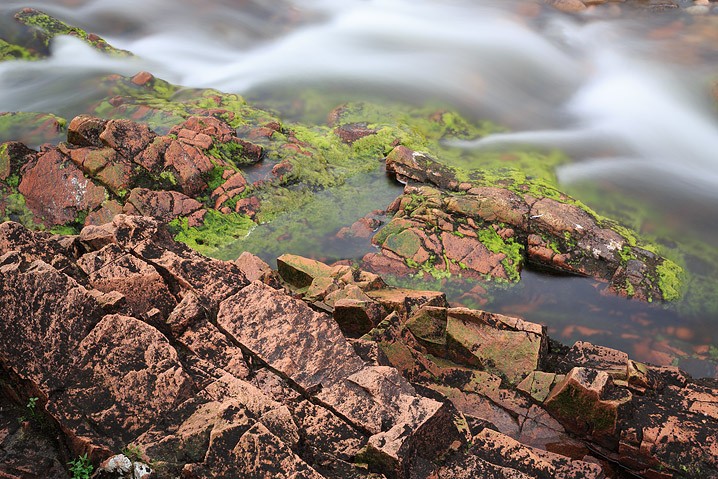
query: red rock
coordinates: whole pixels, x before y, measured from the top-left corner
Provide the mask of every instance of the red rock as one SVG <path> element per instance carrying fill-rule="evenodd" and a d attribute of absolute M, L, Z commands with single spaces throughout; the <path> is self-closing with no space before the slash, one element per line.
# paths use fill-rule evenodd
<path fill-rule="evenodd" d="M 605 477 L 599 465 L 582 461 L 571 461 L 560 455 L 528 447 L 498 432 L 486 428 L 474 437 L 475 445 L 471 448 L 472 453 L 485 460 L 507 466 L 527 474 L 531 477 L 551 477 L 571 479 L 586 479 L 590 478 L 601 479 Z"/>
<path fill-rule="evenodd" d="M 131 80 L 134 84 L 141 86 L 153 81 L 155 77 L 151 73 L 143 71 L 136 74 Z"/>
<path fill-rule="evenodd" d="M 386 314 L 384 310 L 378 303 L 371 301 L 364 301 L 353 299 L 340 299 L 334 303 L 334 307 L 333 318 L 338 324 L 342 332 L 346 337 L 357 338 L 365 334 L 381 322 Z"/>
<path fill-rule="evenodd" d="M 157 135 L 145 124 L 135 122 L 128 120 L 119 119 L 108 121 L 99 137 L 103 144 L 115 150 L 127 159 L 132 160 L 151 143 Z"/>
<path fill-rule="evenodd" d="M 446 199 L 446 210 L 452 213 L 478 218 L 491 222 L 502 222 L 524 230 L 528 227 L 529 207 L 523 199 L 516 194 L 506 189 L 487 187 L 472 187 L 465 196 L 456 196 Z"/>
<path fill-rule="evenodd" d="M 232 140 L 235 135 L 235 130 L 225 122 L 215 117 L 209 116 L 192 116 L 180 125 L 174 127 L 169 133 L 176 134 L 183 130 L 188 130 L 200 134 L 204 134 L 221 143 L 226 143 Z"/>
<path fill-rule="evenodd" d="M 171 293 L 158 271 L 149 264 L 124 251 L 117 244 L 109 244 L 101 250 L 84 255 L 78 262 L 88 276 L 88 281 L 93 288 L 103 292 L 117 291 L 126 297 L 131 313 L 137 317 L 141 317 L 154 308 L 158 308 L 165 318 L 170 314 L 177 304 L 177 300 Z"/>
<path fill-rule="evenodd" d="M 544 402 L 545 408 L 568 429 L 579 434 L 589 434 L 599 441 L 603 438 L 610 443 L 617 430 L 620 410 L 631 401 L 632 396 L 629 391 L 615 387 L 608 373 L 585 368 L 576 367 L 570 371 L 562 382 L 556 385 Z"/>
<path fill-rule="evenodd" d="M 173 191 L 153 191 L 143 188 L 134 188 L 129 195 L 123 211 L 127 214 L 135 214 L 153 217 L 163 222 L 168 222 L 176 218 L 189 216 L 203 208 L 202 204 L 195 200 L 181 193 Z"/>
<path fill-rule="evenodd" d="M 314 312 L 302 302 L 290 299 L 268 286 L 255 282 L 233 297 L 222 302 L 218 316 L 218 323 L 241 343 L 270 366 L 287 376 L 305 391 L 312 391 L 321 386 L 326 387 L 360 370 L 363 364 L 341 333 L 337 325 L 327 316 Z"/>
<path fill-rule="evenodd" d="M 170 168 L 173 173 L 177 175 L 176 181 L 183 193 L 192 196 L 196 195 L 203 191 L 208 186 L 204 179 L 214 167 L 209 158 L 196 147 L 173 140 L 169 145 L 165 153 L 165 167 Z"/>
<path fill-rule="evenodd" d="M 72 119 L 68 126 L 68 143 L 82 147 L 100 147 L 104 146 L 100 136 L 104 129 L 108 121 L 87 115 L 81 115 Z"/>
<path fill-rule="evenodd" d="M 389 154 L 386 158 L 386 164 L 387 172 L 396 176 L 399 181 L 405 184 L 408 181 L 435 185 L 443 189 L 450 189 L 458 188 L 458 183 L 455 178 L 455 174 L 453 170 L 436 162 L 427 155 L 423 153 L 414 151 L 402 146 L 396 146 Z"/>
<path fill-rule="evenodd" d="M 84 287 L 40 259 L 28 263 L 22 253 L 12 251 L 0 257 L 0 273 L 2 300 L 0 304 L 0 317 L 13 319 L 0 321 L 0 347 L 3 352 L 3 365 L 36 385 L 51 389 L 62 385 L 68 369 L 67 351 L 75 351 L 81 341 L 101 319 L 102 309 Z"/>
<path fill-rule="evenodd" d="M 115 216 L 123 212 L 123 206 L 118 202 L 114 200 L 110 200 L 103 203 L 100 209 L 89 213 L 85 220 L 84 226 L 93 225 L 101 225 L 112 221 Z"/>
<path fill-rule="evenodd" d="M 241 146 L 241 152 L 240 156 L 242 160 L 240 163 L 243 164 L 254 164 L 260 162 L 263 158 L 264 154 L 264 150 L 261 146 L 238 138 L 235 138 L 232 140 Z"/>
<path fill-rule="evenodd" d="M 258 257 L 250 253 L 245 251 L 234 261 L 238 266 L 249 282 L 260 281 L 275 288 L 280 287 L 280 279 L 278 274 L 265 262 Z"/>
<path fill-rule="evenodd" d="M 343 124 L 337 127 L 333 130 L 335 135 L 336 135 L 345 143 L 351 144 L 362 138 L 376 134 L 378 130 L 370 128 L 365 124 L 359 123 L 353 123 L 349 124 Z"/>
<path fill-rule="evenodd" d="M 369 297 L 383 305 L 388 311 L 396 311 L 405 314 L 411 314 L 417 309 L 423 306 L 432 306 L 447 307 L 446 295 L 440 292 L 428 291 L 419 291 L 394 288 L 387 288 L 365 292 Z"/>
<path fill-rule="evenodd" d="M 169 137 L 156 137 L 146 148 L 132 159 L 132 161 L 149 171 L 158 174 L 164 165 L 164 156 L 168 148 L 173 140 Z"/>
<path fill-rule="evenodd" d="M 292 172 L 294 168 L 293 164 L 286 160 L 285 160 L 275 165 L 272 169 L 271 173 L 274 177 L 278 178 L 282 178 L 286 175 Z"/>
<path fill-rule="evenodd" d="M 566 355 L 560 361 L 556 368 L 558 372 L 566 373 L 576 366 L 591 368 L 601 370 L 609 373 L 613 379 L 624 380 L 628 379 L 629 365 L 629 356 L 624 352 L 601 346 L 597 346 L 587 342 L 577 341 L 572 347 Z"/>
<path fill-rule="evenodd" d="M 76 220 L 80 212 L 93 210 L 99 207 L 105 200 L 106 192 L 104 188 L 97 186 L 90 180 L 65 156 L 56 149 L 50 149 L 38 157 L 36 162 L 27 165 L 18 190 L 25 196 L 28 208 L 33 212 L 37 219 L 47 226 L 51 226 L 63 224 Z"/>

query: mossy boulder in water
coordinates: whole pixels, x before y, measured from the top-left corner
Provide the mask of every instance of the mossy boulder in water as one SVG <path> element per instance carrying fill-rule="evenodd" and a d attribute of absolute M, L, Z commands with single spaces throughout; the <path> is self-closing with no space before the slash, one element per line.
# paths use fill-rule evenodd
<path fill-rule="evenodd" d="M 381 253 L 370 253 L 363 259 L 366 266 L 378 272 L 393 274 L 408 274 L 416 270 L 435 277 L 449 273 L 480 279 L 488 277 L 518 282 L 522 266 L 526 264 L 553 271 L 593 277 L 608 284 L 611 291 L 647 301 L 676 299 L 680 292 L 682 271 L 676 264 L 638 245 L 635 234 L 600 217 L 583 204 L 556 190 L 551 196 L 535 197 L 535 185 L 513 179 L 501 187 L 492 181 L 487 182 L 482 172 L 470 174 L 438 163 L 425 154 L 400 146 L 387 155 L 387 170 L 406 186 L 404 193 L 388 210 L 395 216 L 372 240 L 381 248 Z"/>
<path fill-rule="evenodd" d="M 122 57 L 133 56 L 130 52 L 113 47 L 96 34 L 89 33 L 77 27 L 69 25 L 62 21 L 34 8 L 25 8 L 14 14 L 14 21 L 0 19 L 0 61 L 7 60 L 35 60 L 47 57 L 50 53 L 50 43 L 56 36 L 65 35 L 78 38 L 99 51 L 110 55 Z"/>

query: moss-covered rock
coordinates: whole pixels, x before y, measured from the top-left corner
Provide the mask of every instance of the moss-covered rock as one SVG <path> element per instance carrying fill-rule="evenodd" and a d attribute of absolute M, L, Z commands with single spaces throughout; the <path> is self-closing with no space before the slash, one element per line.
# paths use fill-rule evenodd
<path fill-rule="evenodd" d="M 639 239 L 636 233 L 602 217 L 580 202 L 556 189 L 546 178 L 531 181 L 524 177 L 507 176 L 501 181 L 486 183 L 487 173 L 469 172 L 439 163 L 424 153 L 398 145 L 387 157 L 387 170 L 406 186 L 403 195 L 388 209 L 395 217 L 372 239 L 381 249 L 381 253 L 370 253 L 364 259 L 365 265 L 372 270 L 383 273 L 408 274 L 414 271 L 438 276 L 445 272 L 466 277 L 519 281 L 522 267 L 527 264 L 554 271 L 592 277 L 607 283 L 612 292 L 648 301 L 658 300 L 673 301 L 680 297 L 683 275 L 682 267 L 650 250 L 656 249 Z"/>
<path fill-rule="evenodd" d="M 36 9 L 30 8 L 24 8 L 15 15 L 15 19 L 22 24 L 30 28 L 34 35 L 34 39 L 48 49 L 51 40 L 55 37 L 61 35 L 67 35 L 76 37 L 84 41 L 99 51 L 115 56 L 132 56 L 130 52 L 112 47 L 106 41 L 95 34 L 87 32 L 79 28 L 69 25 L 62 21 Z"/>

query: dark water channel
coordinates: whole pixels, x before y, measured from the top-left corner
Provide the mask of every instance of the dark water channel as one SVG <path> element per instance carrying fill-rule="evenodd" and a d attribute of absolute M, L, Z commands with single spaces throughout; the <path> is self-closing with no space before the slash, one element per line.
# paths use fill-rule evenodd
<path fill-rule="evenodd" d="M 5 0 L 0 7 L 1 15 L 32 5 L 104 37 L 115 46 L 133 51 L 139 57 L 128 61 L 104 58 L 74 39 L 61 38 L 54 44 L 52 58 L 41 62 L 0 64 L 0 111 L 45 111 L 72 118 L 101 95 L 97 80 L 108 73 L 131 75 L 144 69 L 177 84 L 236 92 L 278 110 L 284 118 L 321 123 L 332 106 L 348 100 L 400 101 L 417 105 L 438 101 L 474 119 L 489 119 L 507 126 L 512 132 L 457 145 L 459 149 L 560 148 L 573 160 L 557 172 L 562 188 L 601 213 L 653 237 L 678 255 L 694 276 L 683 302 L 673 307 L 643 304 L 601 294 L 600 288 L 590 280 L 546 275 L 529 269 L 518 286 L 489 286 L 485 308 L 546 324 L 551 335 L 565 342 L 585 340 L 625 350 L 635 359 L 662 364 L 677 364 L 698 376 L 718 376 L 718 102 L 710 95 L 718 74 L 718 11 L 700 16 L 678 11 L 651 15 L 618 3 L 573 17 L 543 9 L 538 3 L 501 0 L 469 1 L 349 0 L 341 2 L 298 0 L 263 2 L 256 0 L 50 0 L 18 2 Z M 370 212 L 388 206 L 402 188 L 386 178 L 378 163 L 376 172 L 352 178 L 344 186 L 320 194 L 300 212 L 257 227 L 247 239 L 221 250 L 218 255 L 231 259 L 247 248 L 270 261 L 289 251 L 325 260 L 358 259 L 373 247 L 367 242 L 338 242 L 335 233 Z M 476 300 L 466 293 L 476 286 L 455 281 L 438 285 L 449 291 L 452 300 L 476 306 Z"/>

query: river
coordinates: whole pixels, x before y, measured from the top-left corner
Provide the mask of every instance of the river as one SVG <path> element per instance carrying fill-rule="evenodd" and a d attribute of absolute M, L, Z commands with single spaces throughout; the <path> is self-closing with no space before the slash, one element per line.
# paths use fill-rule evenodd
<path fill-rule="evenodd" d="M 17 2 L 5 0 L 0 8 L 3 15 L 31 5 L 107 39 L 112 45 L 135 52 L 137 58 L 122 60 L 105 58 L 74 38 L 58 38 L 49 59 L 38 62 L 7 62 L 0 65 L 0 111 L 45 111 L 71 118 L 100 95 L 96 80 L 109 73 L 131 75 L 143 69 L 176 84 L 235 92 L 279 110 L 285 118 L 318 121 L 327 111 L 297 109 L 293 100 L 316 90 L 338 102 L 353 99 L 396 100 L 419 105 L 431 100 L 444 103 L 473 119 L 491 119 L 512 131 L 456 145 L 461 148 L 496 149 L 522 147 L 563 150 L 573 160 L 557 172 L 562 188 L 602 213 L 655 236 L 667 247 L 684 249 L 688 269 L 711 284 L 718 284 L 718 113 L 711 89 L 718 76 L 718 12 L 696 17 L 677 10 L 651 14 L 614 3 L 572 17 L 525 1 L 415 0 L 285 0 L 268 3 L 255 0 L 53 0 Z M 566 343 L 581 339 L 627 350 L 635 359 L 681 366 L 697 376 L 718 376 L 718 306 L 701 304 L 672 309 L 599 295 L 590 281 L 525 271 L 520 286 L 496 290 L 485 307 L 547 324 L 551 335 Z M 323 200 L 332 212 L 325 225 L 307 225 L 327 236 L 373 209 L 384 207 L 402 190 L 379 175 L 362 183 L 347 185 L 362 201 L 339 201 L 330 191 Z M 329 259 L 360 256 L 367 244 L 351 251 L 331 250 L 330 242 L 321 240 L 277 245 L 277 251 L 260 251 L 267 259 L 286 250 Z M 718 303 L 718 291 L 708 288 L 705 303 Z M 282 228 L 282 218 L 265 228 Z"/>

